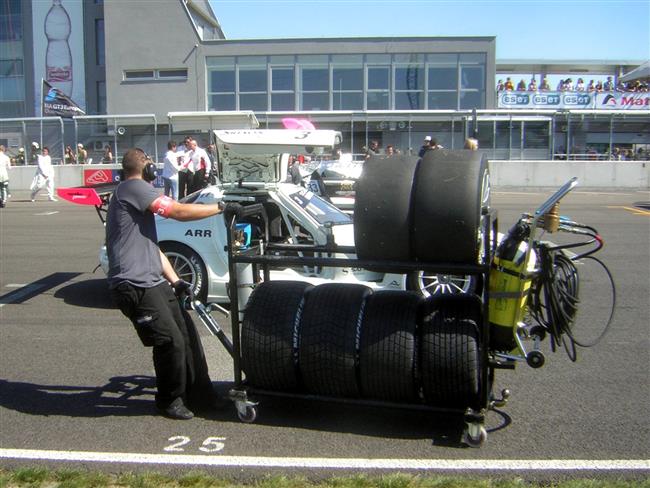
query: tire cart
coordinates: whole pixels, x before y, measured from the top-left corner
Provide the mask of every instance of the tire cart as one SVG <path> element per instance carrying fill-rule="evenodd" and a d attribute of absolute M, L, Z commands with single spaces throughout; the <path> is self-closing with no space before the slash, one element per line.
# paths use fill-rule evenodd
<path fill-rule="evenodd" d="M 281 396 L 373 406 L 419 409 L 462 414 L 465 422 L 463 443 L 479 448 L 487 438 L 485 420 L 488 409 L 504 405 L 510 392 L 503 390 L 499 399 L 491 391 L 496 369 L 513 369 L 519 360 L 538 368 L 544 361 L 538 345 L 548 331 L 554 348 L 569 336 L 570 324 L 557 328 L 548 312 L 551 307 L 542 299 L 536 310 L 542 325 L 531 326 L 523 316 L 527 310 L 535 317 L 535 308 L 528 309 L 538 273 L 534 263 L 539 242 L 534 239 L 536 227 L 554 219 L 558 201 L 575 185 L 575 178 L 556 193 L 533 215 L 524 214 L 528 233 L 510 231 L 499 243 L 497 215 L 490 207 L 488 162 L 477 152 L 437 150 L 429 153 L 421 160 L 406 157 L 370 159 L 357 185 L 355 209 L 355 247 L 336 246 L 332 232 L 326 246 L 270 243 L 268 220 L 263 204 L 246 205 L 240 217 L 227 221 L 230 282 L 232 342 L 227 338 L 205 306 L 195 301 L 193 307 L 209 330 L 219 338 L 233 358 L 234 384 L 230 394 L 242 422 L 254 422 L 258 413 L 254 396 Z M 315 286 L 303 281 L 270 281 L 270 269 L 277 266 L 351 267 L 403 274 L 419 270 L 442 274 L 475 276 L 482 285 L 478 293 L 422 298 L 408 291 L 373 291 L 364 285 L 335 282 Z M 585 225 L 565 221 L 557 226 L 562 230 L 584 235 Z M 504 247 L 516 240 L 517 257 L 504 255 Z M 533 349 L 526 350 L 523 340 L 534 340 Z M 520 267 L 514 272 L 507 269 L 510 260 Z M 574 246 L 603 241 L 598 237 Z M 602 265 L 613 286 L 610 272 Z M 568 246 L 556 246 L 563 253 Z"/>

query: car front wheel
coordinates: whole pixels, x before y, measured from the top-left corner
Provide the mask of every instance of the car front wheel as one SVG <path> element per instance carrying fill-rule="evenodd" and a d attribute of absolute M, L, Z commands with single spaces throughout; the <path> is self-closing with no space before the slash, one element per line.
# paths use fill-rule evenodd
<path fill-rule="evenodd" d="M 420 293 L 423 297 L 427 297 L 454 294 L 473 294 L 477 288 L 477 280 L 475 276 L 469 275 L 454 275 L 433 273 L 420 270 L 409 274 L 407 282 L 408 289 Z"/>
<path fill-rule="evenodd" d="M 161 249 L 169 260 L 179 278 L 192 284 L 195 298 L 204 303 L 206 303 L 208 292 L 208 277 L 206 269 L 202 259 L 197 253 L 187 246 L 181 244 L 170 242 L 165 242 L 160 244 Z"/>

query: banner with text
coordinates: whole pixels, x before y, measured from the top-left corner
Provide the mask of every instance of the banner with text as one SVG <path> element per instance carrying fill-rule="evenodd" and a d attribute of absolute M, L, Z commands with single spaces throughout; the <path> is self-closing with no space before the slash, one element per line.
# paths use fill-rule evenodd
<path fill-rule="evenodd" d="M 587 92 L 503 92 L 498 92 L 498 108 L 545 109 L 582 109 L 627 110 L 650 110 L 650 93 L 620 92 L 605 93 Z"/>

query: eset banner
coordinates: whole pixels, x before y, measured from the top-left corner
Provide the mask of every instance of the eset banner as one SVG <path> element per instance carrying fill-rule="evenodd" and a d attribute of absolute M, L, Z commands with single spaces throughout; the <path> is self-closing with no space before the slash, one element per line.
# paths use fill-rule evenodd
<path fill-rule="evenodd" d="M 619 92 L 530 92 L 502 91 L 498 93 L 498 108 L 547 109 L 582 109 L 627 110 L 650 110 L 650 93 Z"/>

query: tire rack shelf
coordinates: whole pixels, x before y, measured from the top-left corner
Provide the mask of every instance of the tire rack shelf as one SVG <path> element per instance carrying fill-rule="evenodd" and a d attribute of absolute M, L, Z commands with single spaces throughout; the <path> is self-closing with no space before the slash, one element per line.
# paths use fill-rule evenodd
<path fill-rule="evenodd" d="M 234 385 L 229 396 L 235 401 L 241 421 L 252 422 L 256 416 L 256 404 L 249 399 L 249 395 L 272 396 L 390 408 L 398 408 L 462 414 L 466 424 L 464 438 L 471 447 L 478 447 L 485 441 L 486 433 L 484 426 L 485 416 L 490 406 L 492 384 L 495 369 L 501 369 L 501 365 L 490 360 L 489 347 L 490 336 L 487 291 L 489 287 L 489 271 L 496 243 L 498 224 L 496 211 L 490 210 L 484 216 L 482 233 L 490 239 L 483 239 L 483 253 L 485 264 L 475 265 L 448 263 L 429 263 L 410 261 L 384 261 L 331 257 L 335 254 L 355 254 L 355 247 L 328 245 L 323 246 L 290 244 L 277 244 L 268 242 L 269 231 L 268 218 L 262 205 L 253 205 L 260 208 L 256 214 L 261 216 L 264 226 L 264 236 L 246 249 L 233 249 L 234 235 L 237 220 L 233 218 L 227 231 L 230 290 L 239 290 L 240 285 L 237 274 L 237 264 L 251 264 L 253 268 L 253 281 L 258 284 L 261 270 L 265 281 L 270 281 L 270 269 L 282 265 L 373 268 L 386 272 L 403 274 L 420 270 L 436 273 L 482 276 L 483 284 L 481 295 L 483 318 L 479 333 L 480 364 L 479 375 L 479 402 L 478 410 L 469 406 L 462 408 L 450 408 L 417 403 L 398 403 L 388 401 L 333 397 L 314 394 L 276 391 L 251 387 L 244 382 L 242 366 L 240 306 L 238 293 L 231 293 L 231 318 L 233 353 Z M 284 254 L 302 252 L 314 253 L 313 257 L 289 256 Z"/>

